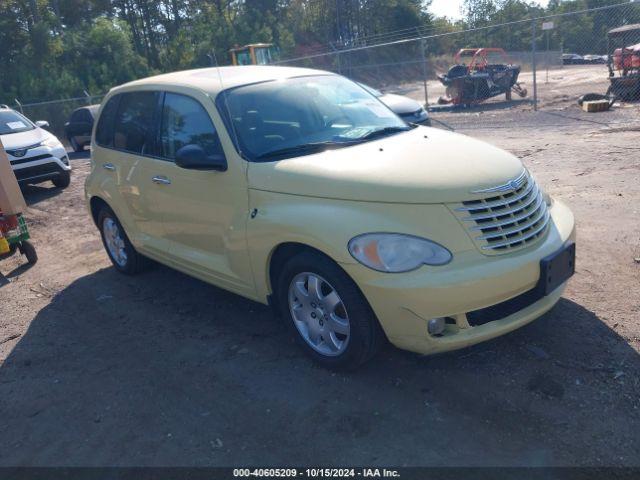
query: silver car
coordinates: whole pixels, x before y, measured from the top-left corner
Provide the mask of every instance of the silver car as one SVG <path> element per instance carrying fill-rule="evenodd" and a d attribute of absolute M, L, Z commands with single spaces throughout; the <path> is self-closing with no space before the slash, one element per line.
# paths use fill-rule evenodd
<path fill-rule="evenodd" d="M 0 138 L 17 179 L 21 185 L 41 183 L 50 180 L 56 187 L 65 188 L 70 184 L 71 176 L 71 168 L 66 149 L 56 137 L 45 129 L 49 124 L 45 121 L 32 122 L 21 114 L 4 105 L 0 105 Z"/>
<path fill-rule="evenodd" d="M 431 126 L 431 121 L 427 112 L 423 105 L 416 101 L 408 97 L 396 94 L 384 93 L 374 88 L 364 84 L 360 83 L 358 84 L 375 96 L 406 122 L 428 126 Z"/>

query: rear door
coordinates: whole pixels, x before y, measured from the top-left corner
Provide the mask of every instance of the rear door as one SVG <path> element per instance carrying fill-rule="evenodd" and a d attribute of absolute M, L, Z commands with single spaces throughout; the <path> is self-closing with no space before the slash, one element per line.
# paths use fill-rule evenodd
<path fill-rule="evenodd" d="M 156 157 L 157 118 L 160 106 L 161 94 L 156 91 L 136 91 L 121 94 L 114 125 L 113 144 L 113 165 L 107 167 L 116 167 L 119 196 L 122 200 L 122 208 L 127 209 L 127 217 L 132 225 L 132 231 L 127 231 L 137 247 L 152 256 L 167 258 L 170 246 L 166 240 L 162 218 L 163 213 L 153 196 L 156 186 L 156 163 L 160 161 Z"/>
<path fill-rule="evenodd" d="M 156 160 L 150 173 L 153 177 L 162 180 L 146 190 L 149 200 L 162 214 L 164 225 L 163 237 L 171 246 L 171 254 L 177 268 L 231 290 L 250 296 L 254 293 L 253 279 L 248 260 L 245 235 L 248 216 L 248 194 L 246 180 L 246 165 L 229 161 L 226 171 L 196 170 L 185 169 L 176 165 L 175 160 L 180 149 L 188 145 L 198 145 L 209 155 L 224 155 L 217 129 L 212 116 L 223 129 L 211 98 L 195 90 L 187 93 L 166 92 L 159 121 L 158 143 L 160 160 Z"/>
<path fill-rule="evenodd" d="M 79 113 L 77 120 L 74 124 L 76 139 L 79 144 L 86 144 L 90 143 L 93 124 L 93 118 L 90 113 L 87 109 L 83 109 L 75 113 Z"/>
<path fill-rule="evenodd" d="M 71 141 L 72 138 L 74 138 L 78 141 L 80 121 L 81 121 L 81 114 L 82 110 L 77 110 L 72 113 L 66 126 L 68 139 Z"/>

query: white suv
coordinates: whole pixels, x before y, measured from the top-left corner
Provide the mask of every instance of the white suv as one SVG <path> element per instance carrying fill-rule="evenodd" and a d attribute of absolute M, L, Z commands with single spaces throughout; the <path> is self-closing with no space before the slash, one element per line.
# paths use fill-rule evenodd
<path fill-rule="evenodd" d="M 17 179 L 20 184 L 35 184 L 51 180 L 56 187 L 65 188 L 70 184 L 71 169 L 66 149 L 54 135 L 47 131 L 42 127 L 48 127 L 48 123 L 44 121 L 33 123 L 21 114 L 5 106 L 0 106 L 0 138 Z"/>

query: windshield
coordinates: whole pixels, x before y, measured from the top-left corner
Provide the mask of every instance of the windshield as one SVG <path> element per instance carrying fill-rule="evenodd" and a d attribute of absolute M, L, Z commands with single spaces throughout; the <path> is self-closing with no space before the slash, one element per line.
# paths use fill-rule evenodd
<path fill-rule="evenodd" d="M 365 84 L 361 83 L 358 82 L 358 86 L 359 85 L 373 95 L 377 97 L 379 97 L 383 96 L 382 92 L 372 87 Z"/>
<path fill-rule="evenodd" d="M 0 135 L 3 135 L 33 130 L 35 127 L 28 119 L 15 111 L 9 110 L 0 110 Z"/>
<path fill-rule="evenodd" d="M 356 83 L 339 76 L 325 75 L 294 78 L 242 86 L 224 92 L 218 99 L 218 105 L 228 126 L 232 125 L 239 150 L 250 161 L 263 161 L 315 153 L 327 148 L 339 148 L 368 141 L 411 129 L 386 106 Z"/>

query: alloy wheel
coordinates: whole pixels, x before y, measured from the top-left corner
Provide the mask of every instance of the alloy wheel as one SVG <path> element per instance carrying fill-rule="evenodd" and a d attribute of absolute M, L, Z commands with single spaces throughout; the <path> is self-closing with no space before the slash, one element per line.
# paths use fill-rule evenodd
<path fill-rule="evenodd" d="M 128 259 L 125 242 L 118 226 L 112 217 L 106 217 L 103 222 L 103 233 L 106 245 L 111 258 L 115 261 L 118 266 L 123 268 L 126 266 Z"/>
<path fill-rule="evenodd" d="M 292 280 L 289 287 L 288 301 L 291 314 L 295 325 L 298 331 L 307 344 L 320 354 L 328 356 L 336 356 L 341 354 L 346 350 L 350 337 L 350 321 L 344 304 L 335 288 L 326 280 L 316 273 L 304 272 L 296 275 Z"/>

